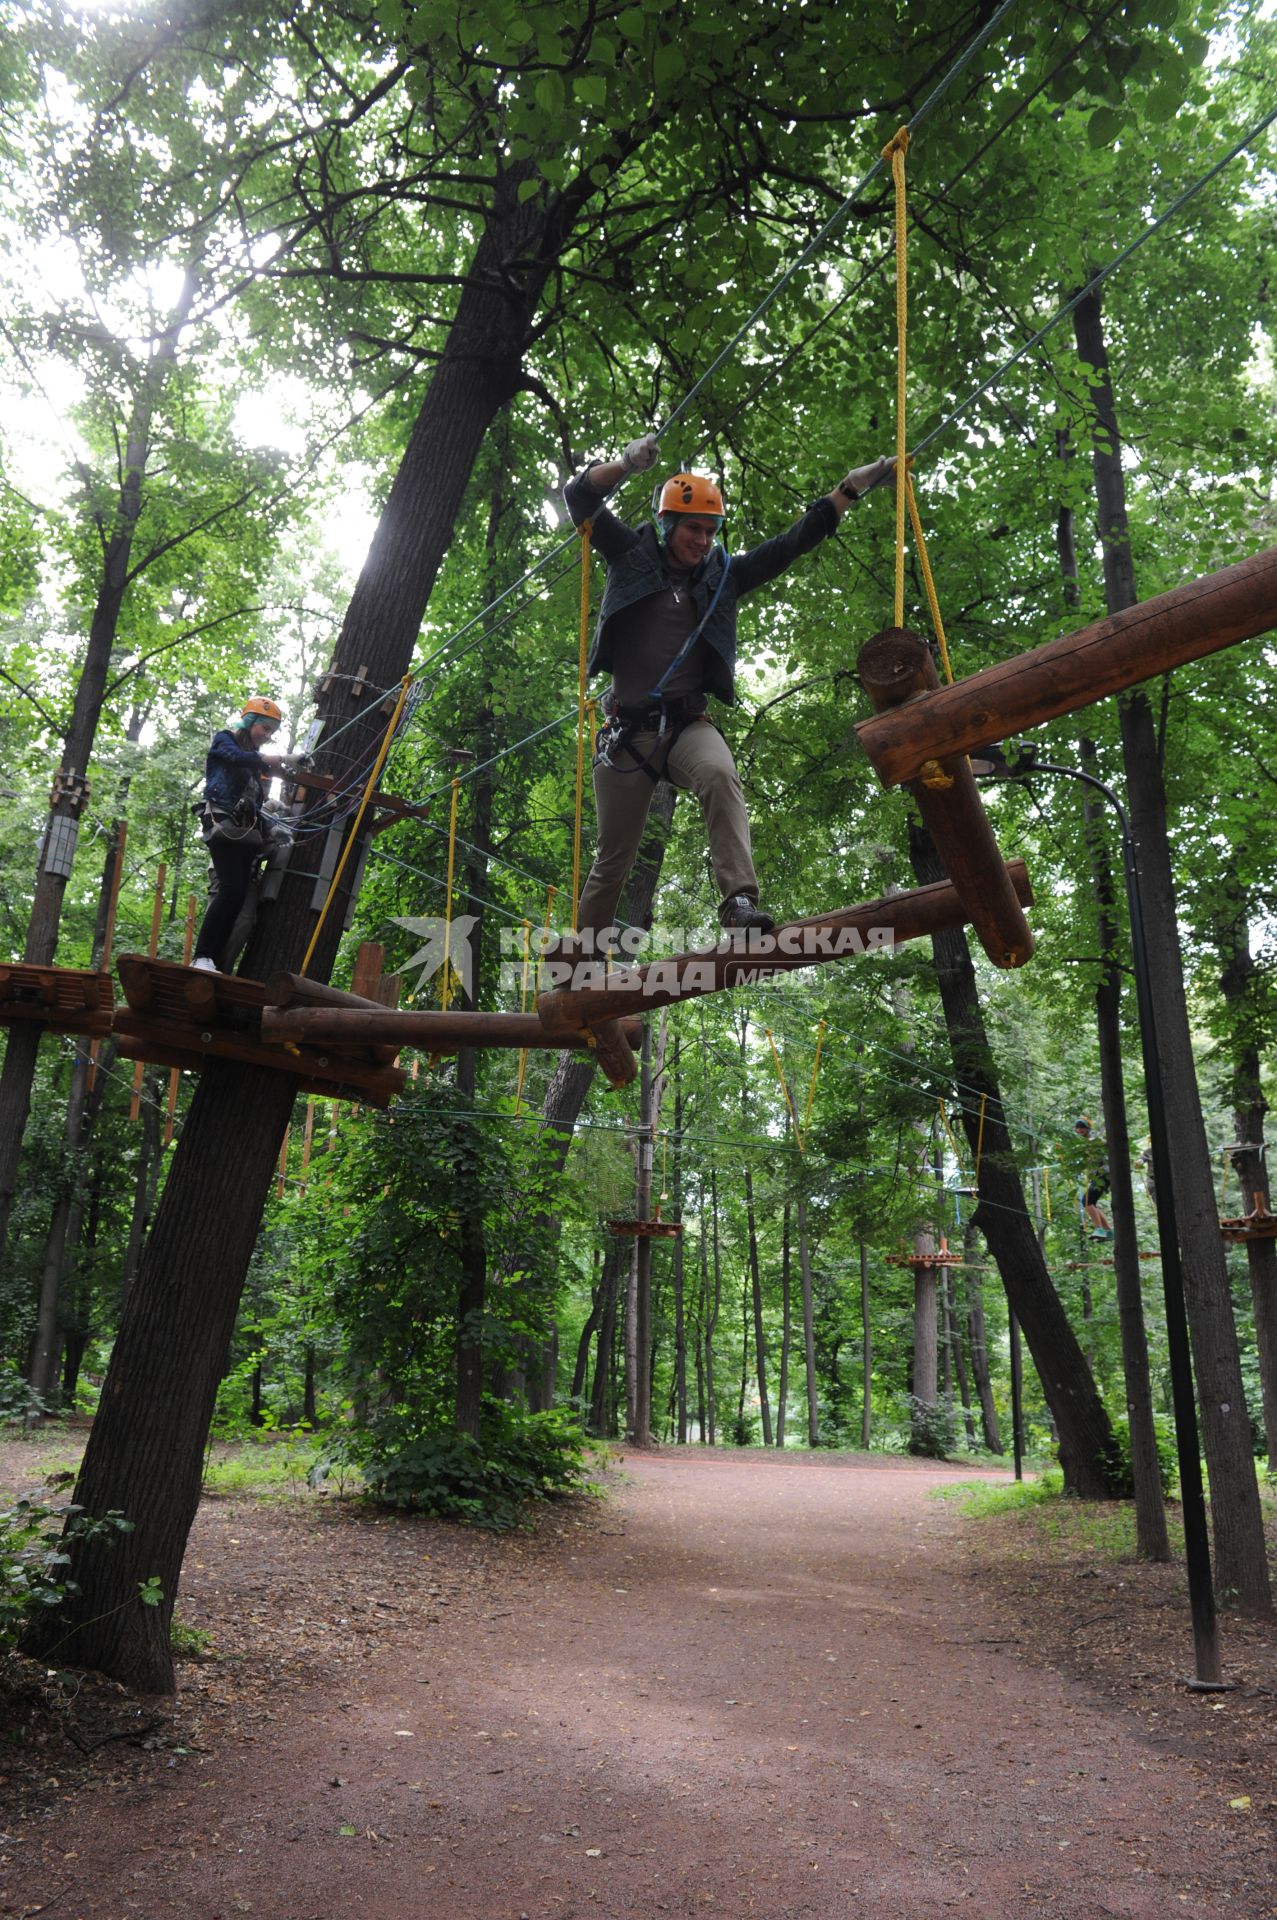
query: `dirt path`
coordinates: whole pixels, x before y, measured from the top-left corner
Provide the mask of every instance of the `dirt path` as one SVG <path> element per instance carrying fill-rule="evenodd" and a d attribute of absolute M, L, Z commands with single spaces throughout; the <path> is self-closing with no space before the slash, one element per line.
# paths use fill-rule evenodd
<path fill-rule="evenodd" d="M 1039 1664 L 983 1606 L 954 1539 L 964 1523 L 927 1493 L 959 1469 L 693 1453 L 627 1458 L 611 1499 L 526 1538 L 492 1540 L 417 1523 L 267 1512 L 280 1562 L 265 1566 L 244 1509 L 216 1502 L 203 1510 L 184 1579 L 181 1613 L 192 1624 L 238 1622 L 246 1664 L 270 1654 L 268 1685 L 254 1689 L 235 1657 L 189 1672 L 175 1725 L 216 1726 L 193 1753 L 171 1731 L 151 1756 L 29 1821 L 9 1848 L 0 1911 L 78 1920 L 226 1920 L 247 1912 L 273 1920 L 573 1920 L 572 1916 L 765 1915 L 770 1920 L 926 1920 L 959 1912 L 995 1920 L 1266 1920 L 1277 1912 L 1277 1881 L 1266 1829 L 1229 1818 L 1220 1783 L 1097 1693 Z"/>

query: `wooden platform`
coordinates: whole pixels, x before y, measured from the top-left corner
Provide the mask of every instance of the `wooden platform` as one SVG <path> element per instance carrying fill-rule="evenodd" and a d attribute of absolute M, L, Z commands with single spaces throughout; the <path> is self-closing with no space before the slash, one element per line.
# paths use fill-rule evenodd
<path fill-rule="evenodd" d="M 215 1058 L 297 1074 L 300 1092 L 332 1098 L 348 1098 L 385 1108 L 406 1083 L 406 1074 L 393 1066 L 394 1048 L 352 1044 L 303 1047 L 264 1042 L 260 1033 L 262 1012 L 273 1002 L 266 984 L 133 954 L 121 956 L 117 966 L 128 1004 L 115 1013 L 113 1027 L 122 1056 L 193 1071 Z"/>
<path fill-rule="evenodd" d="M 35 1021 L 55 1031 L 104 1036 L 111 1031 L 114 1008 L 114 993 L 111 975 L 95 971 L 12 963 L 0 966 L 0 1024 Z"/>
<path fill-rule="evenodd" d="M 646 1220 L 632 1219 L 611 1219 L 607 1221 L 608 1231 L 614 1235 L 639 1238 L 676 1237 L 682 1235 L 684 1228 L 681 1222 L 662 1221 L 659 1217 Z"/>
<path fill-rule="evenodd" d="M 1277 1215 L 1263 1208 L 1257 1208 L 1253 1213 L 1220 1219 L 1221 1235 L 1227 1243 L 1234 1244 L 1277 1238 Z"/>

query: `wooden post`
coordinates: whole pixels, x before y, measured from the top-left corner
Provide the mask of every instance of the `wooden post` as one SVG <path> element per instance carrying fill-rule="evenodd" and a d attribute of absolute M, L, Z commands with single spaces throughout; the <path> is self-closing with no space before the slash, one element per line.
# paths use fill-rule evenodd
<path fill-rule="evenodd" d="M 916 779 L 906 784 L 988 957 L 999 967 L 1010 968 L 1024 964 L 1032 955 L 1034 941 L 1004 864 L 967 758 L 959 756 L 927 761 Z M 905 628 L 889 628 L 872 638 L 861 651 L 857 664 L 859 677 L 876 710 L 894 709 L 917 693 L 938 687 L 938 678 L 927 642 Z"/>
<path fill-rule="evenodd" d="M 277 1197 L 282 1199 L 284 1195 L 287 1173 L 291 1130 L 291 1126 L 286 1129 L 282 1140 L 278 1164 L 277 1189 Z"/>
<path fill-rule="evenodd" d="M 300 1191 L 304 1196 L 307 1186 L 307 1175 L 311 1156 L 315 1119 L 315 1101 L 312 1097 L 307 1100 L 305 1116 L 301 1165 L 301 1182 Z"/>
<path fill-rule="evenodd" d="M 605 985 L 551 991 L 538 996 L 537 1014 L 546 1032 L 565 1045 L 583 1027 L 713 992 L 756 983 L 780 973 L 826 963 L 880 945 L 886 947 L 964 923 L 968 915 L 953 884 L 939 882 L 777 928 L 772 934 L 722 940 L 714 947 L 608 973 Z M 1008 863 L 1007 871 L 1017 897 L 1026 905 L 1033 901 L 1025 864 L 1019 860 Z"/>
<path fill-rule="evenodd" d="M 907 697 L 904 704 L 860 723 L 855 730 L 883 785 L 889 787 L 918 777 L 926 760 L 969 754 L 1045 722 L 1080 709 L 1183 664 L 1277 627 L 1277 548 L 1271 548 L 1240 563 L 1132 607 L 949 686 Z"/>
<path fill-rule="evenodd" d="M 162 913 L 166 870 L 165 863 L 161 862 L 158 867 L 154 891 L 150 931 L 148 943 L 148 955 L 153 958 L 157 952 Z M 144 1071 L 144 1064 L 140 1059 L 135 1066 L 129 1113 L 129 1120 L 137 1121 L 140 1114 L 140 1102 Z"/>
<path fill-rule="evenodd" d="M 174 1122 L 180 1074 L 178 1068 L 170 1071 L 165 1126 L 162 1147 L 167 1148 L 172 1143 Z M 183 964 L 189 966 L 194 942 L 196 906 L 196 896 L 192 894 L 188 896 L 184 935 Z"/>

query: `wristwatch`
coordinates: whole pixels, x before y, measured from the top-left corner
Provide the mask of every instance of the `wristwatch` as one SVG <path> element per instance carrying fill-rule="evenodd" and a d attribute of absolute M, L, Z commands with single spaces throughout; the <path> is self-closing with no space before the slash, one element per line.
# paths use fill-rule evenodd
<path fill-rule="evenodd" d="M 852 486 L 848 480 L 844 479 L 838 486 L 837 490 L 851 503 L 858 501 L 861 496 L 858 490 Z"/>

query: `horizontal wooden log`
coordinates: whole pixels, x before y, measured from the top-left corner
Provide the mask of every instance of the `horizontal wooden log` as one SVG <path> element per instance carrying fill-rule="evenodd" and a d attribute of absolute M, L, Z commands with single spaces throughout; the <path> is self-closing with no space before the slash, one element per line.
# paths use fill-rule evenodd
<path fill-rule="evenodd" d="M 281 972 L 272 976 L 265 986 L 267 1005 L 278 1008 L 325 1007 L 382 1011 L 388 1003 L 359 994 L 342 990 L 295 973 Z"/>
<path fill-rule="evenodd" d="M 946 687 L 907 698 L 904 705 L 859 722 L 856 732 L 883 785 L 890 787 L 918 777 L 926 761 L 969 754 L 1135 686 L 1169 670 L 1277 628 L 1277 548 L 1271 548 L 1240 563 L 1159 596 Z"/>
<path fill-rule="evenodd" d="M 628 1036 L 631 1029 L 637 1029 L 635 1040 L 641 1037 L 641 1019 L 604 1021 L 585 1031 L 584 1036 L 614 1091 L 631 1083 L 638 1073 L 638 1063 L 634 1048 Z"/>
<path fill-rule="evenodd" d="M 1032 956 L 1034 941 L 1008 874 L 967 757 L 962 755 L 929 760 L 917 778 L 906 783 L 986 954 L 999 967 L 1010 968 L 1024 964 Z M 920 692 L 938 687 L 939 681 L 929 648 L 921 636 L 902 628 L 887 628 L 862 648 L 857 665 L 862 685 L 877 709 L 890 711 Z"/>
<path fill-rule="evenodd" d="M 727 935 L 714 947 L 650 962 L 641 967 L 613 969 L 599 984 L 552 990 L 537 997 L 537 1016 L 547 1031 L 562 1045 L 579 1029 L 627 1014 L 645 1014 L 675 1002 L 758 982 L 770 977 L 895 944 L 963 924 L 968 915 L 952 882 L 940 882 L 883 897 L 836 912 L 788 923 L 770 934 Z M 1007 868 L 1017 898 L 1027 906 L 1033 899 L 1025 862 L 1015 859 Z"/>
<path fill-rule="evenodd" d="M 372 1004 L 362 1008 L 335 1007 L 267 1008 L 260 1019 L 262 1040 L 272 1044 L 290 1043 L 313 1048 L 324 1044 L 351 1050 L 386 1044 L 450 1054 L 466 1046 L 515 1049 L 554 1048 L 573 1043 L 571 1033 L 562 1038 L 551 1035 L 534 1013 L 388 1009 Z M 628 1045 L 639 1041 L 642 1024 L 637 1017 L 624 1021 L 621 1039 Z"/>

